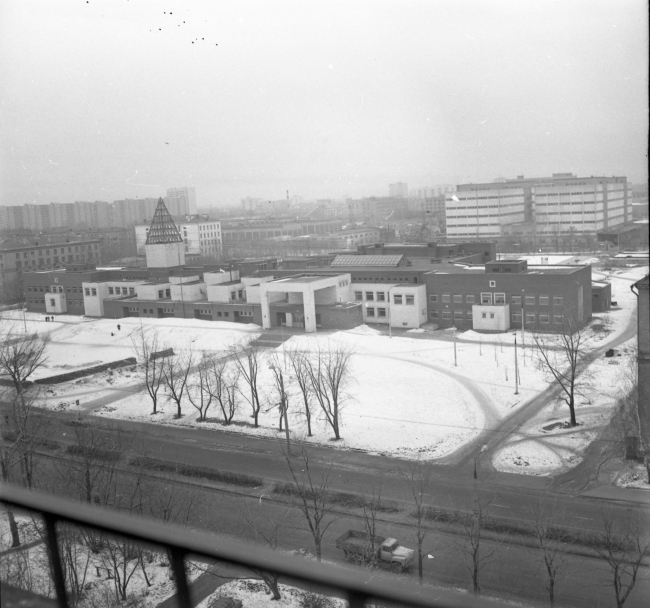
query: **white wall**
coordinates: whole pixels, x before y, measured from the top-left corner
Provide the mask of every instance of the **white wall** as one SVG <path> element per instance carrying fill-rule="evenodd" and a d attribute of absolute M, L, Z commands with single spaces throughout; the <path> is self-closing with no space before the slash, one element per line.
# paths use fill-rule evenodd
<path fill-rule="evenodd" d="M 67 301 L 65 293 L 45 293 L 45 308 L 47 313 L 51 313 L 60 314 L 67 312 Z"/>
<path fill-rule="evenodd" d="M 107 283 L 89 283 L 83 282 L 82 286 L 84 298 L 84 313 L 86 316 L 99 317 L 104 317 L 104 311 L 103 300 L 108 297 L 108 287 Z"/>
<path fill-rule="evenodd" d="M 148 268 L 171 268 L 185 265 L 185 259 L 184 244 L 179 242 L 174 243 L 152 244 L 145 246 L 146 254 L 146 262 Z"/>
<path fill-rule="evenodd" d="M 207 299 L 211 302 L 218 302 L 223 303 L 249 301 L 246 296 L 246 290 L 243 283 L 234 283 L 225 285 L 221 284 L 207 286 Z M 239 298 L 239 291 L 243 291 L 242 298 Z M 235 292 L 234 298 L 230 295 Z"/>
<path fill-rule="evenodd" d="M 183 301 L 188 302 L 206 300 L 206 285 L 203 281 L 202 282 L 194 283 L 171 284 L 171 299 L 175 301 Z"/>
<path fill-rule="evenodd" d="M 392 327 L 414 328 L 418 328 L 427 321 L 426 314 L 426 285 L 395 285 L 390 292 L 390 322 Z M 401 296 L 401 304 L 395 304 L 395 296 Z M 407 304 L 407 297 L 413 297 L 413 304 Z"/>
<path fill-rule="evenodd" d="M 476 331 L 498 331 L 502 332 L 510 329 L 510 313 L 509 304 L 503 305 L 492 305 L 494 306 L 476 304 L 472 306 L 473 320 L 473 329 Z"/>
<path fill-rule="evenodd" d="M 159 283 L 155 284 L 149 283 L 144 283 L 136 286 L 137 299 L 148 300 L 157 300 L 161 299 L 159 296 L 159 291 L 163 290 L 163 299 L 165 296 L 166 290 L 171 288 L 171 283 Z"/>
<path fill-rule="evenodd" d="M 208 285 L 215 285 L 230 281 L 239 279 L 239 270 L 234 270 L 231 272 L 208 272 L 204 273 L 203 278 L 204 282 Z"/>

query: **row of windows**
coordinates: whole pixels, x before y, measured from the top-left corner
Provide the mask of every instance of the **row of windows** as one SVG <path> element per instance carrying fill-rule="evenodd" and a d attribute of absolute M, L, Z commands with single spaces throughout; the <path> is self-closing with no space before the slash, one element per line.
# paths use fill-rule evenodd
<path fill-rule="evenodd" d="M 22 252 L 22 258 L 28 258 L 28 252 L 32 257 L 36 257 L 36 250 L 33 250 L 29 252 L 26 251 Z M 43 253 L 45 250 L 46 256 L 51 256 L 50 249 L 46 249 L 44 250 L 38 250 L 38 256 L 43 258 Z M 60 254 L 65 254 L 65 247 L 58 248 L 54 248 L 52 255 L 56 255 L 59 253 L 58 249 L 60 249 Z M 92 247 L 93 249 L 97 249 L 97 244 L 87 245 L 81 247 L 88 251 Z M 21 258 L 21 252 L 16 252 L 15 257 L 17 260 Z M 74 247 L 75 252 L 79 252 L 79 245 Z M 67 247 L 68 253 L 72 253 L 72 247 Z"/>
<path fill-rule="evenodd" d="M 399 282 L 411 282 L 411 277 L 401 277 L 395 278 L 385 277 L 387 278 L 379 277 L 363 277 L 352 275 L 353 282 L 380 282 L 384 283 Z M 413 283 L 417 283 L 417 277 L 413 277 Z"/>
<path fill-rule="evenodd" d="M 393 303 L 399 305 L 403 304 L 410 305 L 414 305 L 414 295 L 393 294 Z M 365 301 L 374 301 L 376 296 L 376 301 L 386 301 L 386 296 L 385 292 L 365 292 Z M 355 301 L 363 301 L 363 292 L 359 291 L 355 291 Z"/>
<path fill-rule="evenodd" d="M 108 286 L 108 295 L 135 295 L 135 288 L 131 287 L 112 287 Z"/>
<path fill-rule="evenodd" d="M 463 303 L 463 297 L 466 304 L 476 304 L 476 297 L 473 293 L 464 295 L 460 294 L 429 294 L 429 301 L 433 303 Z M 496 293 L 482 292 L 480 295 L 480 303 L 484 305 L 501 305 L 506 304 L 506 297 L 505 293 Z M 549 305 L 551 297 L 547 295 L 532 296 L 526 295 L 524 305 L 529 306 L 539 305 L 542 306 Z M 512 295 L 510 299 L 511 304 L 522 305 L 522 295 Z M 559 296 L 552 296 L 552 302 L 554 306 L 563 306 L 563 297 Z M 355 292 L 355 294 L 362 292 Z"/>
<path fill-rule="evenodd" d="M 67 293 L 82 293 L 82 288 L 72 287 L 66 287 L 65 291 L 63 286 L 58 286 L 27 286 L 27 292 L 54 293 L 64 293 L 64 291 Z"/>
<path fill-rule="evenodd" d="M 525 313 L 526 324 L 534 324 L 538 322 L 541 324 L 547 324 L 551 322 L 551 316 L 554 324 L 559 324 L 563 323 L 564 319 L 563 315 L 557 315 L 541 314 L 537 315 L 533 313 Z M 430 318 L 435 319 L 452 320 L 452 311 L 444 311 L 440 312 L 433 309 L 430 313 Z M 465 318 L 469 320 L 473 320 L 473 315 L 472 311 L 466 311 L 465 315 L 462 310 L 455 310 L 453 313 L 453 320 L 461 320 Z M 521 313 L 512 313 L 511 317 L 513 323 L 521 323 L 522 318 Z M 495 319 L 494 313 L 484 313 L 482 313 L 482 319 Z"/>
<path fill-rule="evenodd" d="M 384 318 L 387 316 L 386 313 L 386 308 L 380 307 L 375 310 L 375 308 L 370 307 L 366 309 L 366 313 L 368 317 L 375 317 Z"/>
<path fill-rule="evenodd" d="M 44 304 L 45 300 L 42 298 L 27 298 L 27 302 L 31 304 Z M 73 299 L 69 299 L 71 300 L 67 300 L 68 305 L 73 306 L 83 306 L 83 300 Z M 52 301 L 52 306 L 54 306 L 56 302 Z"/>

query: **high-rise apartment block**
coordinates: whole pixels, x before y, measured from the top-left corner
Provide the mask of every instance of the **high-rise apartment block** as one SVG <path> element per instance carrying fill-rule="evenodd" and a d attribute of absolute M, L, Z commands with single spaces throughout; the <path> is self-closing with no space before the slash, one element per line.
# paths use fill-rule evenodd
<path fill-rule="evenodd" d="M 168 212 L 173 216 L 182 216 L 195 215 L 197 212 L 195 188 L 180 187 L 167 189 L 167 195 L 165 202 Z"/>
<path fill-rule="evenodd" d="M 408 198 L 409 194 L 409 189 L 407 183 L 397 182 L 398 183 L 389 184 L 389 197 L 397 198 L 402 199 Z"/>
<path fill-rule="evenodd" d="M 47 205 L 26 204 L 22 206 L 0 206 L 0 230 L 18 230 L 23 229 L 41 231 L 62 228 L 82 227 L 89 228 L 124 228 L 143 223 L 150 223 L 154 215 L 158 201 L 157 197 L 117 200 L 111 203 L 104 201 L 79 201 L 72 203 L 51 203 Z M 194 188 L 182 187 L 167 190 L 167 207 L 170 214 L 175 217 L 182 217 L 196 214 L 196 197 Z"/>
<path fill-rule="evenodd" d="M 510 233 L 513 226 L 519 226 L 522 233 L 534 233 L 540 236 L 552 236 L 572 233 L 586 235 L 595 235 L 597 231 L 631 220 L 631 205 L 628 200 L 627 177 L 578 177 L 569 173 L 560 173 L 548 178 L 528 178 L 520 177 L 487 183 L 457 185 L 457 192 L 446 194 L 445 201 L 447 236 L 453 238 L 497 238 Z"/>

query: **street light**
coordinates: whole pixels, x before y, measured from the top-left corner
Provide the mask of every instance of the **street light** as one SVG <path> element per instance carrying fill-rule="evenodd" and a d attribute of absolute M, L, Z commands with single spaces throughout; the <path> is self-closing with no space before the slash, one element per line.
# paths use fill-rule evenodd
<path fill-rule="evenodd" d="M 457 329 L 454 321 L 453 330 L 453 334 L 454 354 L 454 364 L 457 368 L 457 352 L 456 337 L 456 333 Z"/>
<path fill-rule="evenodd" d="M 387 296 L 388 302 L 388 320 L 389 338 L 392 338 L 391 317 L 391 292 L 394 286 L 392 286 L 388 288 Z"/>
<path fill-rule="evenodd" d="M 488 448 L 488 447 L 485 443 L 481 448 L 480 452 L 477 454 L 474 460 L 474 466 L 473 477 L 476 481 L 478 479 L 477 470 L 477 462 L 479 458 Z"/>
<path fill-rule="evenodd" d="M 514 346 L 515 368 L 515 395 L 518 395 L 518 380 L 519 382 L 518 373 L 518 368 L 517 347 L 516 333 L 515 331 L 514 342 Z"/>

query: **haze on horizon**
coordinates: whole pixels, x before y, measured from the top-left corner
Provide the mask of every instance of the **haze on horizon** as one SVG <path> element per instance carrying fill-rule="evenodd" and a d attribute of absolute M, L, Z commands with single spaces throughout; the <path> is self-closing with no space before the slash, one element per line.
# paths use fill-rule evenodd
<path fill-rule="evenodd" d="M 308 199 L 386 195 L 390 182 L 405 181 L 411 187 L 567 172 L 583 175 L 626 175 L 632 182 L 647 181 L 648 115 L 648 8 L 643 0 L 544 0 L 329 1 L 322 2 L 94 0 L 4 0 L 0 5 L 0 205 L 118 199 L 164 195 L 166 187 L 195 186 L 199 207 L 237 204 L 241 197 L 284 198 L 286 191 Z"/>

